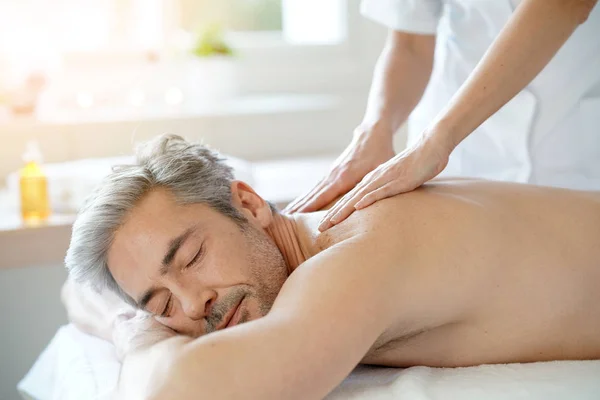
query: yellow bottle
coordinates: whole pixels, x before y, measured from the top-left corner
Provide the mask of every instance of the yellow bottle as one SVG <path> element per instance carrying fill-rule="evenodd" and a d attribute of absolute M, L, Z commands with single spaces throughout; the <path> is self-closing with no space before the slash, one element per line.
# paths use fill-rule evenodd
<path fill-rule="evenodd" d="M 48 192 L 47 178 L 41 167 L 42 157 L 37 143 L 32 141 L 28 143 L 26 152 L 23 156 L 26 165 L 21 169 L 19 174 L 20 182 L 21 211 L 23 220 L 28 223 L 37 223 L 46 220 L 50 214 L 50 208 Z"/>

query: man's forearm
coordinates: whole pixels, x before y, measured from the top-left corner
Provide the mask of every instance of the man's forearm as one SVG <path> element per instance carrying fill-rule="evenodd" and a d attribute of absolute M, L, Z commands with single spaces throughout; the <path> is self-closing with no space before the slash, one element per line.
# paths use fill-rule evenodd
<path fill-rule="evenodd" d="M 419 35 L 390 31 L 386 44 L 380 56 L 375 69 L 366 110 L 362 125 L 364 129 L 380 128 L 379 130 L 386 133 L 393 134 L 405 121 L 421 98 L 431 75 L 435 42 L 435 35 Z"/>
<path fill-rule="evenodd" d="M 437 118 L 431 129 L 432 136 L 444 136 L 439 139 L 445 141 L 451 149 L 456 146 L 482 123 L 505 104 L 534 79 L 537 74 L 547 65 L 556 53 L 571 35 L 578 25 L 584 21 L 597 0 L 525 0 L 517 9 L 514 15 L 488 50 L 478 65 L 447 106 Z"/>
<path fill-rule="evenodd" d="M 266 316 L 260 320 L 194 339 L 177 336 L 126 357 L 121 373 L 118 394 L 113 400 L 194 400 L 200 395 L 213 399 L 249 398 L 272 399 L 314 399 L 321 398 L 347 375 L 357 363 L 368 347 L 366 343 L 360 349 L 346 345 L 353 338 L 341 338 L 333 345 L 328 347 L 328 352 L 333 352 L 333 356 L 320 354 L 319 341 L 327 340 L 321 332 L 321 325 L 313 332 L 317 337 L 311 341 L 311 334 L 294 322 L 285 322 L 289 318 L 282 318 L 282 323 L 270 321 Z M 364 332 L 358 332 L 353 336 L 364 337 Z"/>

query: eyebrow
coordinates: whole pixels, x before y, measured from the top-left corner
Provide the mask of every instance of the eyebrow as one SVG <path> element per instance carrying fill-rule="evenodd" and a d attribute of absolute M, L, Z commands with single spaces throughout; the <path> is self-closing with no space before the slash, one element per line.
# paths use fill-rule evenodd
<path fill-rule="evenodd" d="M 183 233 L 170 241 L 168 249 L 162 261 L 162 265 L 160 271 L 161 276 L 166 275 L 171 264 L 176 255 L 177 252 L 189 237 L 196 229 L 196 227 L 191 227 Z"/>
<path fill-rule="evenodd" d="M 178 251 L 188 238 L 195 232 L 197 227 L 189 228 L 183 233 L 170 241 L 169 244 L 168 249 L 163 258 L 159 272 L 162 277 L 167 274 L 172 263 Z M 141 309 L 146 309 L 146 306 L 159 289 L 155 287 L 151 287 L 143 293 L 141 297 L 137 301 L 138 307 Z"/>

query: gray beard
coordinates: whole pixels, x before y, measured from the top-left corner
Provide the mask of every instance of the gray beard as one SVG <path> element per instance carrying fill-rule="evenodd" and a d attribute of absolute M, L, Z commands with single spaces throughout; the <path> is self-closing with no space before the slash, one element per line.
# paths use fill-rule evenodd
<path fill-rule="evenodd" d="M 288 267 L 279 249 L 266 233 L 258 230 L 249 224 L 242 224 L 241 229 L 250 250 L 250 272 L 257 284 L 255 288 L 243 287 L 237 288 L 212 308 L 212 312 L 206 319 L 206 333 L 214 332 L 227 313 L 245 297 L 253 297 L 258 301 L 261 317 L 268 314 L 283 284 L 288 276 Z M 249 321 L 250 316 L 246 311 L 242 316 L 240 323 Z"/>

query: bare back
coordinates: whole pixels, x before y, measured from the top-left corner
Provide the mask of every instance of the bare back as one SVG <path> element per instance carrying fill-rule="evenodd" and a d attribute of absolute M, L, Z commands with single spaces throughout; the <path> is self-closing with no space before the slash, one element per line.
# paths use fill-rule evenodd
<path fill-rule="evenodd" d="M 326 248 L 358 236 L 373 250 L 373 258 L 397 268 L 407 269 L 406 281 L 399 282 L 398 307 L 398 325 L 387 329 L 362 362 L 394 366 L 426 365 L 435 366 L 459 366 L 486 363 L 523 362 L 562 359 L 600 359 L 600 193 L 582 192 L 522 185 L 464 180 L 439 180 L 418 190 L 382 201 L 352 216 L 344 223 L 322 234 L 318 241 Z M 419 316 L 421 329 L 415 332 L 403 332 L 401 321 L 409 310 Z"/>

